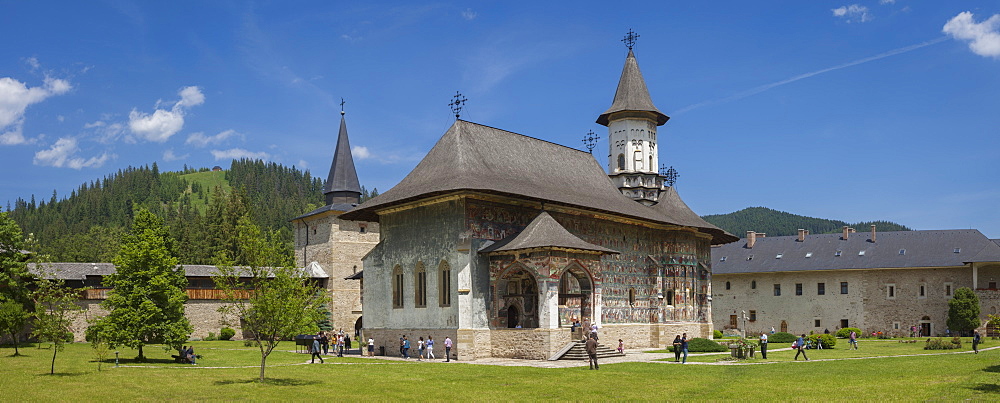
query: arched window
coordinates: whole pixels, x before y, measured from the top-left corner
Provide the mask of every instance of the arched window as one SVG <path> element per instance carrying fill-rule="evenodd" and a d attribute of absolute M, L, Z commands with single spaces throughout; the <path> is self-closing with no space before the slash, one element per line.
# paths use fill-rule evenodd
<path fill-rule="evenodd" d="M 439 268 L 439 306 L 451 306 L 451 274 L 450 265 L 445 261 L 441 261 Z"/>
<path fill-rule="evenodd" d="M 728 290 L 732 289 L 731 288 L 731 284 L 728 280 L 725 285 L 725 289 Z"/>
<path fill-rule="evenodd" d="M 649 170 L 653 170 L 654 169 L 653 162 L 653 158 L 654 157 L 650 156 L 648 158 L 649 162 L 648 163 Z"/>
<path fill-rule="evenodd" d="M 631 306 L 635 306 L 636 298 L 636 292 L 635 288 L 629 288 L 628 293 L 628 298 L 630 307 Z"/>
<path fill-rule="evenodd" d="M 414 276 L 414 295 L 415 307 L 421 308 L 426 306 L 427 299 L 426 297 L 427 293 L 426 286 L 426 271 L 422 262 L 418 262 L 415 269 Z"/>
<path fill-rule="evenodd" d="M 752 280 L 751 285 L 751 289 L 756 289 L 756 281 L 754 280 Z"/>
<path fill-rule="evenodd" d="M 670 289 L 672 290 L 668 290 L 666 296 L 667 304 L 672 306 L 674 303 L 675 298 L 674 297 L 674 290 Z"/>
<path fill-rule="evenodd" d="M 397 265 L 393 268 L 392 279 L 393 277 L 392 286 L 393 308 L 403 308 L 403 280 L 404 276 L 403 271 L 401 266 Z"/>
<path fill-rule="evenodd" d="M 624 154 L 619 154 L 618 159 L 617 169 L 620 170 L 625 170 L 625 158 Z"/>

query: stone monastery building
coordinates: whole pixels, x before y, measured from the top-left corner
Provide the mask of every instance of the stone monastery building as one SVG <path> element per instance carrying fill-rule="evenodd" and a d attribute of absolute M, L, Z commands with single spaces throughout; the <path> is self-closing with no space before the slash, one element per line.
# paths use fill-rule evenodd
<path fill-rule="evenodd" d="M 591 154 L 535 138 L 458 119 L 421 161 L 397 186 L 355 207 L 355 193 L 360 194 L 352 165 L 347 186 L 332 180 L 327 206 L 296 219 L 296 249 L 302 265 L 316 260 L 336 283 L 358 264 L 349 257 L 363 251 L 363 333 L 391 352 L 401 336 L 456 340 L 457 356 L 467 360 L 481 357 L 548 358 L 570 343 L 572 319 L 599 325 L 602 340 L 622 339 L 631 347 L 665 347 L 682 331 L 696 337 L 710 337 L 712 329 L 710 246 L 736 241 L 735 237 L 706 222 L 693 212 L 658 172 L 657 131 L 669 118 L 654 106 L 633 53 L 630 48 L 611 107 L 596 120 L 609 129 L 609 164 L 606 173 Z M 358 307 L 347 286 L 333 285 L 335 307 Z M 333 169 L 342 169 L 337 159 L 350 159 L 349 148 L 339 146 Z M 342 122 L 340 143 L 347 143 L 346 130 Z"/>

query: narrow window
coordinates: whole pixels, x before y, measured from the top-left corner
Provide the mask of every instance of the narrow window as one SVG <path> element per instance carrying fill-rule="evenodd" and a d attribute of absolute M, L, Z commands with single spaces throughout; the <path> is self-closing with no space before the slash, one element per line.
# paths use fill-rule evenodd
<path fill-rule="evenodd" d="M 796 283 L 795 286 L 795 295 L 800 296 L 803 294 L 803 288 L 801 283 Z"/>
<path fill-rule="evenodd" d="M 774 296 L 780 296 L 781 294 L 781 289 L 780 284 L 774 284 Z"/>
<path fill-rule="evenodd" d="M 672 290 L 668 290 L 666 296 L 667 304 L 671 306 L 674 305 L 674 294 L 675 296 L 674 290 L 670 289 Z"/>
<path fill-rule="evenodd" d="M 393 308 L 403 308 L 403 286 L 404 277 L 403 272 L 401 266 L 396 265 L 393 270 L 393 281 L 392 286 L 393 304 Z"/>
<path fill-rule="evenodd" d="M 426 271 L 422 263 L 418 263 L 415 272 L 414 278 L 415 282 L 414 287 L 414 299 L 416 307 L 426 307 Z"/>
<path fill-rule="evenodd" d="M 757 320 L 757 314 L 756 310 L 750 310 L 749 313 L 749 321 L 753 322 Z"/>
<path fill-rule="evenodd" d="M 814 327 L 818 327 L 817 328 L 821 327 L 821 320 L 819 319 L 815 319 L 814 322 Z"/>
<path fill-rule="evenodd" d="M 944 284 L 945 288 L 945 296 L 947 297 L 951 297 L 952 295 L 952 283 L 946 283 Z"/>
<path fill-rule="evenodd" d="M 440 306 L 451 306 L 451 272 L 450 267 L 446 261 L 442 261 L 439 267 L 439 302 Z"/>
<path fill-rule="evenodd" d="M 730 315 L 730 325 L 732 328 L 736 328 L 738 326 L 737 323 L 737 315 Z"/>
<path fill-rule="evenodd" d="M 629 288 L 628 295 L 629 301 L 629 305 L 631 306 L 635 306 L 636 298 L 636 293 L 635 288 Z"/>
<path fill-rule="evenodd" d="M 751 289 L 756 289 L 756 281 L 754 280 L 752 280 L 751 285 Z"/>
<path fill-rule="evenodd" d="M 921 298 L 925 298 L 926 296 L 926 285 L 922 284 L 919 287 L 919 297 Z"/>
<path fill-rule="evenodd" d="M 817 295 L 825 295 L 825 283 L 818 283 L 817 286 Z"/>
<path fill-rule="evenodd" d="M 841 294 L 848 294 L 848 282 L 842 282 L 840 283 L 841 289 Z"/>
<path fill-rule="evenodd" d="M 624 154 L 619 154 L 618 159 L 618 165 L 617 169 L 620 171 L 625 170 L 625 158 Z"/>
<path fill-rule="evenodd" d="M 894 299 L 895 297 L 895 285 L 893 284 L 888 284 L 887 287 L 887 298 L 890 299 Z"/>
<path fill-rule="evenodd" d="M 725 284 L 725 288 L 726 290 L 730 290 L 731 289 L 731 285 L 729 281 L 728 280 Z"/>

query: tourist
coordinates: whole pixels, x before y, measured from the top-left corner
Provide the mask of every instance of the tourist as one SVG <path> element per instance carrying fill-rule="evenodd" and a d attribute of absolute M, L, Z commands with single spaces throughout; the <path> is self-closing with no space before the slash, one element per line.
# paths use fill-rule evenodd
<path fill-rule="evenodd" d="M 974 333 L 972 340 L 972 347 L 974 351 L 975 354 L 978 354 L 978 345 L 979 345 L 981 341 L 981 336 L 977 329 Z"/>
<path fill-rule="evenodd" d="M 338 334 L 336 343 L 337 355 L 339 357 L 343 357 L 344 347 L 344 337 L 346 337 L 342 334 Z"/>
<path fill-rule="evenodd" d="M 773 335 L 775 332 L 775 330 L 773 326 L 771 326 L 770 333 Z"/>
<path fill-rule="evenodd" d="M 598 327 L 596 324 L 592 324 L 591 327 L 591 337 L 596 340 L 600 340 L 598 338 Z"/>
<path fill-rule="evenodd" d="M 403 335 L 399 340 L 399 349 L 400 357 L 404 357 L 405 355 L 403 348 L 404 344 L 405 335 Z"/>
<path fill-rule="evenodd" d="M 624 351 L 623 339 L 619 339 L 618 348 L 617 350 L 619 354 L 624 354 L 623 349 Z"/>
<path fill-rule="evenodd" d="M 326 332 L 320 332 L 320 343 L 322 347 L 323 355 L 327 355 L 328 354 L 329 346 L 329 338 Z"/>
<path fill-rule="evenodd" d="M 807 362 L 809 360 L 806 354 L 805 349 L 805 334 L 802 334 L 796 341 L 797 352 L 794 359 L 797 360 L 799 355 L 801 354 Z"/>
<path fill-rule="evenodd" d="M 682 344 L 681 337 L 680 335 L 676 335 L 675 339 L 674 339 L 672 344 L 673 346 L 673 350 L 675 354 L 675 362 L 680 362 L 681 348 Z"/>
<path fill-rule="evenodd" d="M 598 345 L 596 337 L 592 336 L 585 342 L 585 349 L 588 356 L 591 371 L 592 370 L 597 370 L 599 369 L 597 353 L 597 347 Z"/>
<path fill-rule="evenodd" d="M 321 349 L 319 338 L 317 336 L 313 336 L 312 346 L 310 350 L 311 354 L 311 363 L 315 363 L 315 359 L 319 357 L 321 364 L 324 363 L 322 356 L 320 355 Z"/>
<path fill-rule="evenodd" d="M 435 359 L 435 357 L 433 353 L 434 340 L 433 340 L 432 336 L 428 336 L 428 339 L 426 343 L 426 351 L 427 357 L 425 358 L 431 359 Z"/>
<path fill-rule="evenodd" d="M 767 359 L 766 354 L 767 356 L 767 351 L 768 337 L 766 333 L 761 333 L 759 340 L 762 359 Z"/>
<path fill-rule="evenodd" d="M 857 334 L 855 331 L 851 331 L 851 332 L 849 336 L 849 345 L 850 343 L 852 349 L 856 350 L 858 349 Z"/>
<path fill-rule="evenodd" d="M 681 339 L 681 347 L 683 354 L 682 364 L 686 364 L 686 360 L 688 356 L 688 340 L 686 336 L 686 333 L 683 333 Z"/>
<path fill-rule="evenodd" d="M 422 361 L 425 355 L 425 342 L 423 337 L 421 335 L 418 340 L 418 357 L 417 361 Z"/>
<path fill-rule="evenodd" d="M 188 360 L 192 365 L 196 365 L 196 356 L 193 349 L 193 344 L 192 346 L 188 346 L 187 351 L 186 349 L 185 354 Z"/>
<path fill-rule="evenodd" d="M 349 351 L 351 348 L 351 339 L 349 335 L 350 334 L 345 334 L 344 339 L 345 349 Z"/>
<path fill-rule="evenodd" d="M 822 349 L 823 347 L 821 342 L 821 338 L 817 336 L 816 341 L 815 339 L 815 344 L 814 348 L 817 349 Z"/>
<path fill-rule="evenodd" d="M 374 351 L 375 343 L 373 338 L 369 337 L 368 340 L 368 356 L 373 357 L 374 355 Z"/>
<path fill-rule="evenodd" d="M 409 356 L 408 351 L 410 348 L 410 342 L 406 336 L 404 334 L 403 341 L 403 345 L 402 349 L 403 353 L 403 358 L 408 360 Z"/>
<path fill-rule="evenodd" d="M 451 338 L 450 340 L 450 336 L 446 336 L 446 338 L 444 342 L 444 344 L 446 351 L 446 362 L 450 362 L 451 348 L 452 350 L 453 343 Z"/>

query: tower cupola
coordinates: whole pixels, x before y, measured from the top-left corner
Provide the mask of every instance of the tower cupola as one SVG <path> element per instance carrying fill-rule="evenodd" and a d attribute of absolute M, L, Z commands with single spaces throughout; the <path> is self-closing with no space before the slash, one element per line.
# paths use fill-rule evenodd
<path fill-rule="evenodd" d="M 326 204 L 360 204 L 361 189 L 352 156 L 344 114 L 342 109 L 339 133 L 332 164 L 323 190 Z"/>

